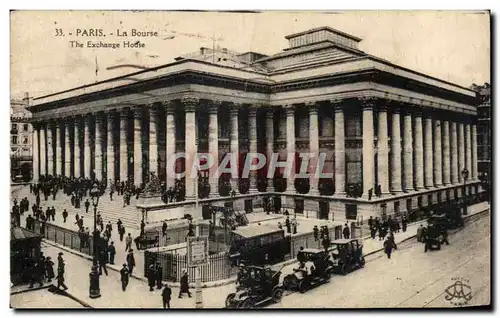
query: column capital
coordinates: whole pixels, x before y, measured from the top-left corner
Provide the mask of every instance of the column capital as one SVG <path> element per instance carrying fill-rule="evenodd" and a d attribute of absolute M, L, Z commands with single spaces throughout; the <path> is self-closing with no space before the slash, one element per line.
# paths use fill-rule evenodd
<path fill-rule="evenodd" d="M 238 115 L 240 108 L 241 104 L 233 103 L 232 102 L 229 106 L 229 111 L 230 115 Z"/>
<path fill-rule="evenodd" d="M 104 120 L 104 112 L 98 112 L 95 114 L 95 118 L 96 122 L 99 121 L 99 122 L 103 122 Z"/>
<path fill-rule="evenodd" d="M 252 105 L 251 104 L 248 108 L 248 112 L 249 116 L 255 117 L 257 113 L 258 109 L 258 108 Z"/>
<path fill-rule="evenodd" d="M 315 102 L 309 102 L 305 103 L 306 106 L 308 110 L 309 114 L 317 114 L 319 110 L 319 106 L 318 102 L 314 101 Z"/>
<path fill-rule="evenodd" d="M 185 112 L 195 112 L 200 100 L 197 98 L 189 96 L 188 96 L 181 98 L 181 103 L 183 106 L 185 110 Z"/>
<path fill-rule="evenodd" d="M 222 106 L 223 102 L 220 100 L 209 100 L 208 103 L 208 108 L 209 114 L 216 114 L 218 113 L 218 109 Z"/>
<path fill-rule="evenodd" d="M 266 118 L 269 119 L 273 119 L 274 117 L 274 109 L 272 107 L 268 107 L 266 110 Z"/>
<path fill-rule="evenodd" d="M 291 104 L 285 104 L 287 105 L 283 105 L 283 107 L 285 110 L 287 115 L 290 116 L 294 114 L 295 110 L 295 105 Z"/>
<path fill-rule="evenodd" d="M 134 118 L 137 119 L 141 119 L 143 115 L 143 108 L 141 107 L 135 107 L 133 110 Z"/>
<path fill-rule="evenodd" d="M 165 110 L 165 114 L 168 115 L 174 115 L 176 108 L 176 106 L 174 102 L 172 101 L 164 101 L 160 103 Z"/>
<path fill-rule="evenodd" d="M 379 99 L 375 97 L 367 96 L 363 96 L 357 98 L 360 103 L 362 108 L 368 110 L 373 109 L 377 104 Z"/>
<path fill-rule="evenodd" d="M 377 105 L 377 108 L 378 112 L 386 112 L 388 111 L 388 107 L 386 103 L 381 103 Z"/>
<path fill-rule="evenodd" d="M 411 112 L 413 113 L 414 117 L 423 117 L 423 110 L 419 108 L 413 108 Z"/>

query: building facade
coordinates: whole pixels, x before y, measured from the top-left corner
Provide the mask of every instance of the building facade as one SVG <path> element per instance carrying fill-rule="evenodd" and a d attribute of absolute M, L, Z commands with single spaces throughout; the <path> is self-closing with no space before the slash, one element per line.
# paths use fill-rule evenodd
<path fill-rule="evenodd" d="M 199 52 L 178 58 L 173 63 L 35 99 L 32 107 L 33 121 L 34 180 L 45 174 L 117 180 L 133 179 L 136 184 L 145 183 L 151 170 L 172 187 L 176 176 L 166 173 L 166 160 L 177 152 L 193 153 L 206 152 L 218 158 L 229 152 L 243 159 L 247 153 L 279 154 L 282 160 L 299 153 L 326 154 L 323 171 L 333 173 L 333 177 L 301 179 L 292 174 L 284 180 L 279 173 L 268 179 L 264 170 L 251 174 L 248 180 L 228 179 L 233 189 L 240 193 L 279 192 L 288 206 L 305 206 L 320 218 L 339 219 L 382 214 L 401 213 L 461 197 L 464 187 L 470 193 L 478 192 L 477 127 L 477 97 L 474 91 L 398 66 L 359 50 L 358 45 L 361 39 L 328 27 L 323 27 L 287 36 L 289 47 L 282 52 L 269 56 L 253 52 L 240 54 L 226 50 L 213 50 L 202 48 Z M 196 179 L 185 178 L 186 201 L 193 200 L 198 192 Z M 217 198 L 221 181 L 215 176 L 209 176 L 210 195 Z M 180 161 L 176 166 L 177 172 L 184 171 L 189 175 L 191 166 Z M 295 168 L 302 164 L 297 158 Z"/>
<path fill-rule="evenodd" d="M 477 108 L 478 114 L 477 140 L 478 146 L 478 169 L 479 175 L 491 176 L 491 171 L 492 139 L 491 112 L 491 86 L 487 83 L 481 86 L 474 85 L 470 88 L 479 93 L 480 103 Z"/>
<path fill-rule="evenodd" d="M 11 128 L 10 132 L 11 146 L 10 150 L 11 166 L 11 175 L 12 179 L 22 179 L 23 181 L 27 181 L 31 180 L 33 159 L 32 152 L 32 138 L 33 132 L 31 122 L 31 113 L 26 109 L 29 105 L 30 96 L 26 93 L 24 98 L 21 100 L 12 99 L 10 108 Z"/>

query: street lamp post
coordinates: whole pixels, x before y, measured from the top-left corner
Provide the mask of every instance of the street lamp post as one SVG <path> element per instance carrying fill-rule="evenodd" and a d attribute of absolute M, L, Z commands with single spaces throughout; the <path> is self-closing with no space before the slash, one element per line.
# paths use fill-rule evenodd
<path fill-rule="evenodd" d="M 100 290 L 99 276 L 98 267 L 98 244 L 99 234 L 97 231 L 97 208 L 99 201 L 99 193 L 98 189 L 94 186 L 90 193 L 94 209 L 94 218 L 93 241 L 93 261 L 90 274 L 89 275 L 90 280 L 89 291 L 89 298 L 93 299 L 101 297 Z"/>
<path fill-rule="evenodd" d="M 467 211 L 466 192 L 466 180 L 469 174 L 469 171 L 465 168 L 464 168 L 461 173 L 464 182 L 463 185 L 463 195 L 462 193 L 463 201 L 463 215 L 467 215 Z"/>

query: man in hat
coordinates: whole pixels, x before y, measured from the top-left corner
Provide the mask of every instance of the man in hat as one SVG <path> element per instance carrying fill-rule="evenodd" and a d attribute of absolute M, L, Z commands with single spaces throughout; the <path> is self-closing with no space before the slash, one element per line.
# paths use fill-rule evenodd
<path fill-rule="evenodd" d="M 115 248 L 114 243 L 115 242 L 111 241 L 110 245 L 109 245 L 107 250 L 109 253 L 109 263 L 112 265 L 114 265 L 114 261 L 116 253 L 116 249 Z"/>
<path fill-rule="evenodd" d="M 165 284 L 165 286 L 162 292 L 163 308 L 167 308 L 167 306 L 170 310 L 170 306 L 171 294 L 172 292 L 170 287 L 169 286 Z"/>
<path fill-rule="evenodd" d="M 58 268 L 63 267 L 64 267 L 64 261 L 62 257 L 63 253 L 61 252 L 59 252 L 58 255 Z"/>
<path fill-rule="evenodd" d="M 182 298 L 182 294 L 185 293 L 187 293 L 189 298 L 191 298 L 192 297 L 190 292 L 189 289 L 189 283 L 188 274 L 186 269 L 182 269 L 182 275 L 180 281 L 180 288 L 178 298 Z"/>
<path fill-rule="evenodd" d="M 155 271 L 155 275 L 157 288 L 159 291 L 162 287 L 163 270 L 161 265 L 160 262 L 156 262 Z"/>
<path fill-rule="evenodd" d="M 124 263 L 120 272 L 122 287 L 122 291 L 126 291 L 126 288 L 129 282 L 129 272 L 127 266 L 128 265 Z"/>
<path fill-rule="evenodd" d="M 155 271 L 154 266 L 152 263 L 151 265 L 149 265 L 147 273 L 148 285 L 150 287 L 149 291 L 154 291 L 154 290 L 156 275 Z"/>
<path fill-rule="evenodd" d="M 53 265 L 54 267 L 54 262 L 52 261 L 50 256 L 48 256 L 45 261 L 45 270 L 48 281 L 50 283 L 55 276 Z"/>
<path fill-rule="evenodd" d="M 127 264 L 128 266 L 129 274 L 132 275 L 134 267 L 135 267 L 135 258 L 133 253 L 133 249 L 130 249 L 128 255 L 126 257 Z"/>

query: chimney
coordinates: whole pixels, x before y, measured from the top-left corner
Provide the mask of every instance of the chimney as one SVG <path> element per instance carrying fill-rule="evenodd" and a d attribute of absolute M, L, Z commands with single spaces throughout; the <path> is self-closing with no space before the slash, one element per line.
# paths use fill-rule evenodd
<path fill-rule="evenodd" d="M 25 92 L 24 94 L 24 98 L 22 99 L 23 103 L 27 106 L 30 106 L 32 103 L 32 99 L 34 98 L 30 97 L 29 92 Z"/>

